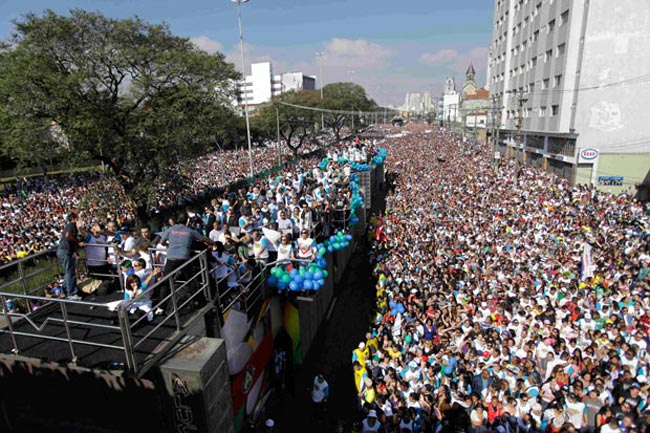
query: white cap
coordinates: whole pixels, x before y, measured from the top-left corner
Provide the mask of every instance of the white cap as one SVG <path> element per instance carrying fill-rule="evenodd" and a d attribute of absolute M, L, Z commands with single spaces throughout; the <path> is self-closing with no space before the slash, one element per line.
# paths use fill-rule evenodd
<path fill-rule="evenodd" d="M 274 420 L 269 418 L 265 422 L 265 426 L 271 428 L 275 426 Z"/>
<path fill-rule="evenodd" d="M 375 410 L 370 410 L 368 414 L 368 417 L 372 417 L 377 418 L 377 414 Z"/>
<path fill-rule="evenodd" d="M 365 348 L 365 344 L 364 342 L 360 342 L 358 346 L 358 348 L 363 350 Z"/>

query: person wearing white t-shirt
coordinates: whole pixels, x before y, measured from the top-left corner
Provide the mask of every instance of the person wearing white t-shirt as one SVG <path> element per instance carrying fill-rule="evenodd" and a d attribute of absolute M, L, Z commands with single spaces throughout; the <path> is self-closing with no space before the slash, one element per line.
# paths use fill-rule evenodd
<path fill-rule="evenodd" d="M 581 430 L 586 423 L 586 418 L 585 403 L 578 400 L 574 394 L 571 393 L 567 395 L 566 402 L 566 413 L 568 417 L 568 421 L 574 426 L 577 431 Z"/>
<path fill-rule="evenodd" d="M 617 419 L 613 416 L 609 421 L 609 423 L 605 424 L 600 427 L 600 433 L 621 433 L 621 429 L 619 427 Z"/>
<path fill-rule="evenodd" d="M 314 377 L 311 395 L 314 409 L 314 416 L 316 419 L 320 419 L 325 409 L 325 405 L 327 401 L 329 394 L 329 386 L 322 373 L 320 373 Z"/>
<path fill-rule="evenodd" d="M 297 247 L 294 251 L 294 258 L 299 259 L 307 260 L 311 260 L 315 259 L 316 255 L 316 250 L 313 239 L 309 237 L 309 233 L 307 230 L 303 229 L 300 237 L 297 241 Z"/>
<path fill-rule="evenodd" d="M 225 243 L 225 239 L 223 230 L 220 222 L 218 221 L 213 222 L 213 227 L 208 236 L 213 242 L 217 242 L 218 241 L 224 243 Z"/>

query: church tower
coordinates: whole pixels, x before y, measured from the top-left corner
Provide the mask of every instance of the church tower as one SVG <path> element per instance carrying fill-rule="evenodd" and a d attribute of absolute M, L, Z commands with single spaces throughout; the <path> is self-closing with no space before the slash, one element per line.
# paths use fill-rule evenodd
<path fill-rule="evenodd" d="M 475 81 L 475 71 L 473 66 L 471 62 L 466 72 L 466 77 L 465 82 L 463 85 L 463 90 L 462 92 L 464 96 L 475 94 L 479 87 Z"/>
<path fill-rule="evenodd" d="M 473 64 L 470 63 L 470 65 L 467 70 L 466 73 L 466 81 L 469 82 L 474 82 L 475 75 L 475 71 L 473 67 Z"/>
<path fill-rule="evenodd" d="M 455 81 L 453 77 L 448 77 L 446 80 L 445 84 L 444 93 L 445 95 L 454 94 L 455 92 Z"/>

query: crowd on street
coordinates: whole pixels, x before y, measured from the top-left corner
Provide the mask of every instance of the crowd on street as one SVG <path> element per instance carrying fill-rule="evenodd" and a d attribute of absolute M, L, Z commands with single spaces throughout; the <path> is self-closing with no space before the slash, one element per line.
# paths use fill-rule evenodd
<path fill-rule="evenodd" d="M 416 126 L 379 144 L 388 149 L 386 210 L 372 218 L 368 232 L 376 286 L 376 313 L 365 339 L 354 349 L 351 361 L 361 417 L 352 429 L 357 432 L 418 433 L 471 432 L 577 432 L 650 432 L 648 333 L 650 327 L 648 218 L 642 206 L 625 193 L 613 195 L 588 186 L 572 186 L 564 179 L 506 157 L 493 162 L 488 147 L 464 140 L 442 128 L 431 130 Z M 328 149 L 326 161 L 312 155 L 286 166 L 282 172 L 258 178 L 249 185 L 231 186 L 248 175 L 247 150 L 211 154 L 183 164 L 177 177 L 160 181 L 155 209 L 182 208 L 182 220 L 168 222 L 193 228 L 212 248 L 210 261 L 215 279 L 236 291 L 251 278 L 258 266 L 278 259 L 316 258 L 316 232 L 325 237 L 349 222 L 351 164 L 346 161 L 369 162 L 377 150 L 374 141 L 344 141 Z M 135 212 L 116 179 L 106 175 L 88 174 L 19 180 L 14 190 L 2 192 L 0 247 L 0 264 L 64 243 L 67 285 L 74 276 L 73 251 L 111 242 L 113 258 L 90 256 L 88 266 L 118 265 L 133 288 L 132 296 L 151 279 L 154 258 L 148 255 L 149 248 L 164 249 L 169 232 L 156 236 L 148 226 L 133 227 Z M 268 170 L 277 164 L 277 155 L 267 149 L 254 150 L 256 173 Z M 315 378 L 317 416 L 321 414 L 330 391 L 323 377 Z M 196 197 L 214 197 L 200 209 L 185 207 Z"/>
<path fill-rule="evenodd" d="M 76 174 L 51 175 L 47 177 L 17 178 L 14 184 L 6 186 L 0 193 L 2 204 L 0 208 L 0 265 L 32 254 L 57 247 L 67 213 L 75 211 L 81 217 L 80 222 L 87 229 L 95 222 L 105 227 L 109 221 L 113 221 L 118 229 L 136 219 L 135 206 L 113 175 L 94 172 Z M 185 161 L 167 176 L 156 179 L 157 191 L 154 195 L 155 199 L 148 210 L 152 213 L 181 208 L 214 193 L 249 176 L 250 168 L 247 148 L 213 153 Z M 264 147 L 256 147 L 252 149 L 255 173 L 262 173 L 278 165 L 278 153 Z M 313 150 L 334 140 L 331 134 L 314 138 L 314 145 L 311 141 L 300 150 Z M 295 157 L 284 144 L 282 158 L 286 161 Z"/>
<path fill-rule="evenodd" d="M 388 149 L 387 166 L 390 176 L 386 213 L 374 216 L 369 233 L 376 286 L 377 311 L 368 334 L 351 353 L 361 415 L 353 431 L 398 433 L 463 432 L 650 432 L 648 330 L 650 325 L 648 283 L 650 269 L 649 228 L 643 207 L 627 194 L 613 195 L 588 186 L 571 186 L 566 180 L 508 158 L 492 162 L 490 149 L 466 142 L 442 129 L 427 132 L 422 128 L 381 144 Z"/>

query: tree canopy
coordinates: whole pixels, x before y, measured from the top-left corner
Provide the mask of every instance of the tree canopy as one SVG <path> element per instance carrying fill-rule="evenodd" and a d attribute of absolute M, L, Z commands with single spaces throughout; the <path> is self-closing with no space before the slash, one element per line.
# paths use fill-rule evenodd
<path fill-rule="evenodd" d="M 373 111 L 378 109 L 377 103 L 367 97 L 365 90 L 362 86 L 349 82 L 338 82 L 329 84 L 323 87 L 323 93 L 324 97 L 322 106 L 326 109 L 338 111 L 356 112 L 361 111 Z M 326 113 L 325 118 L 325 126 L 333 129 L 338 139 L 340 131 L 345 124 L 346 120 L 353 115 L 344 113 Z"/>
<path fill-rule="evenodd" d="M 290 105 L 303 107 L 318 108 L 320 104 L 320 92 L 305 90 L 293 90 L 273 97 L 271 104 L 254 111 L 253 126 L 268 137 L 275 137 L 277 130 L 277 119 L 279 115 L 280 129 L 280 135 L 290 149 L 296 154 L 298 150 L 316 130 L 316 123 L 320 121 L 320 116 L 318 112 L 307 109 L 294 107 Z"/>
<path fill-rule="evenodd" d="M 302 145 L 312 137 L 321 121 L 321 113 L 324 113 L 324 127 L 331 128 L 338 139 L 341 130 L 348 120 L 353 119 L 358 125 L 361 118 L 358 113 L 364 112 L 375 111 L 379 108 L 373 100 L 368 98 L 363 87 L 352 83 L 339 82 L 330 84 L 324 87 L 322 101 L 319 91 L 300 90 L 286 92 L 274 97 L 270 104 L 259 108 L 252 113 L 252 120 L 253 134 L 260 138 L 266 138 L 275 139 L 277 132 L 277 122 L 279 117 L 281 139 L 285 141 L 295 154 Z"/>
<path fill-rule="evenodd" d="M 47 10 L 41 17 L 30 13 L 14 23 L 16 31 L 7 45 L 0 47 L 0 153 L 19 160 L 32 158 L 43 151 L 59 152 L 67 158 L 84 155 L 107 164 L 123 182 L 127 192 L 139 203 L 143 203 L 152 190 L 146 184 L 178 162 L 182 155 L 198 154 L 206 144 L 232 135 L 231 128 L 237 125 L 231 103 L 235 95 L 234 83 L 240 76 L 221 53 L 209 54 L 195 47 L 189 39 L 172 35 L 167 26 L 147 23 L 137 17 L 119 20 L 105 17 L 98 13 L 74 9 L 66 17 Z"/>

